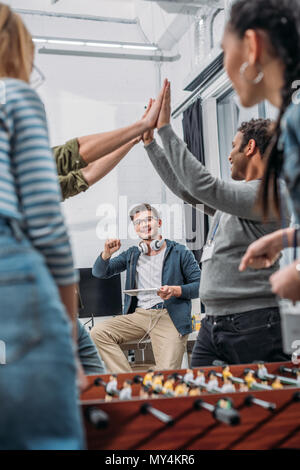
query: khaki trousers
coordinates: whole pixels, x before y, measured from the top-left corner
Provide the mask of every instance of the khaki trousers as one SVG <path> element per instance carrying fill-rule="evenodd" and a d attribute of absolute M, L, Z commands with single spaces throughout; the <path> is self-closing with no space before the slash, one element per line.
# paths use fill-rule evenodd
<path fill-rule="evenodd" d="M 142 339 L 149 332 L 156 364 L 155 370 L 176 369 L 181 367 L 182 359 L 187 344 L 188 334 L 181 336 L 175 327 L 168 313 L 167 309 L 152 309 L 146 310 L 141 308 L 137 308 L 134 313 L 120 316 L 101 322 L 94 326 L 91 331 L 91 335 L 106 366 L 108 371 L 112 373 L 116 373 L 133 372 L 124 354 L 119 345 L 125 342 Z"/>

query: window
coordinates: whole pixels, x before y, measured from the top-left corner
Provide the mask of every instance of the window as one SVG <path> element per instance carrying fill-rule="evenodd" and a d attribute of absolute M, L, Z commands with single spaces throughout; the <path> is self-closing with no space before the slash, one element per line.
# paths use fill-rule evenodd
<path fill-rule="evenodd" d="M 238 128 L 242 122 L 251 120 L 253 118 L 265 118 L 265 105 L 263 104 L 248 108 L 242 107 L 235 92 L 231 90 L 217 100 L 218 137 L 219 139 L 220 167 L 220 173 L 222 178 L 229 181 L 231 178 L 230 164 L 228 160 L 229 155 L 232 149 L 232 142 Z"/>

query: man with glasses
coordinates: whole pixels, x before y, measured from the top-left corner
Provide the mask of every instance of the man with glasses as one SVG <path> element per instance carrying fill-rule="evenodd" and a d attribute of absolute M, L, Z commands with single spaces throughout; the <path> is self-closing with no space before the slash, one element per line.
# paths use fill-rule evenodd
<path fill-rule="evenodd" d="M 119 346 L 122 343 L 134 340 L 141 341 L 148 336 L 151 340 L 157 370 L 180 368 L 189 333 L 192 331 L 191 314 L 191 299 L 199 296 L 200 270 L 193 254 L 184 246 L 168 239 L 164 240 L 159 234 L 162 221 L 156 209 L 148 204 L 142 204 L 133 208 L 129 215 L 138 236 L 141 240 L 138 246 L 131 247 L 113 259 L 110 257 L 122 246 L 119 239 L 110 239 L 105 242 L 104 250 L 97 259 L 93 268 L 93 275 L 102 279 L 111 277 L 126 270 L 126 290 L 137 289 L 134 296 L 125 294 L 124 315 L 120 316 L 98 323 L 91 331 L 91 335 L 107 368 L 111 372 L 131 372 L 130 366 Z"/>

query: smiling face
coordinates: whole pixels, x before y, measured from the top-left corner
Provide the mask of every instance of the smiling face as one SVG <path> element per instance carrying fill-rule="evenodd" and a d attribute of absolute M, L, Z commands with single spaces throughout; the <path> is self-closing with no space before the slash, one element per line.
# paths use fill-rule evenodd
<path fill-rule="evenodd" d="M 138 212 L 134 215 L 133 222 L 137 235 L 143 240 L 153 240 L 159 237 L 159 229 L 162 223 L 161 219 L 156 218 L 152 212 L 148 210 Z"/>
<path fill-rule="evenodd" d="M 231 175 L 234 180 L 244 180 L 246 176 L 246 172 L 249 160 L 245 154 L 243 147 L 242 149 L 243 135 L 240 131 L 235 135 L 232 145 L 232 150 L 228 159 L 231 164 Z"/>

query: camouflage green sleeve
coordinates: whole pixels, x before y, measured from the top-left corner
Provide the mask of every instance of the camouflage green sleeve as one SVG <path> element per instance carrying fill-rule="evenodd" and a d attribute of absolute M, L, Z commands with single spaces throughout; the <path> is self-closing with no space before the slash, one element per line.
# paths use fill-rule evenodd
<path fill-rule="evenodd" d="M 81 169 L 87 166 L 86 162 L 84 161 L 79 152 L 79 148 L 77 139 L 68 140 L 64 145 L 54 147 L 53 150 L 54 156 L 56 163 L 59 181 L 61 188 L 63 200 L 73 196 L 74 196 L 83 191 L 86 191 L 89 187 L 81 171 Z"/>
<path fill-rule="evenodd" d="M 59 176 L 59 183 L 61 188 L 62 196 L 63 200 L 76 195 L 83 191 L 86 191 L 89 187 L 89 186 L 84 177 L 80 169 L 77 171 L 71 171 L 68 175 L 64 176 Z"/>

